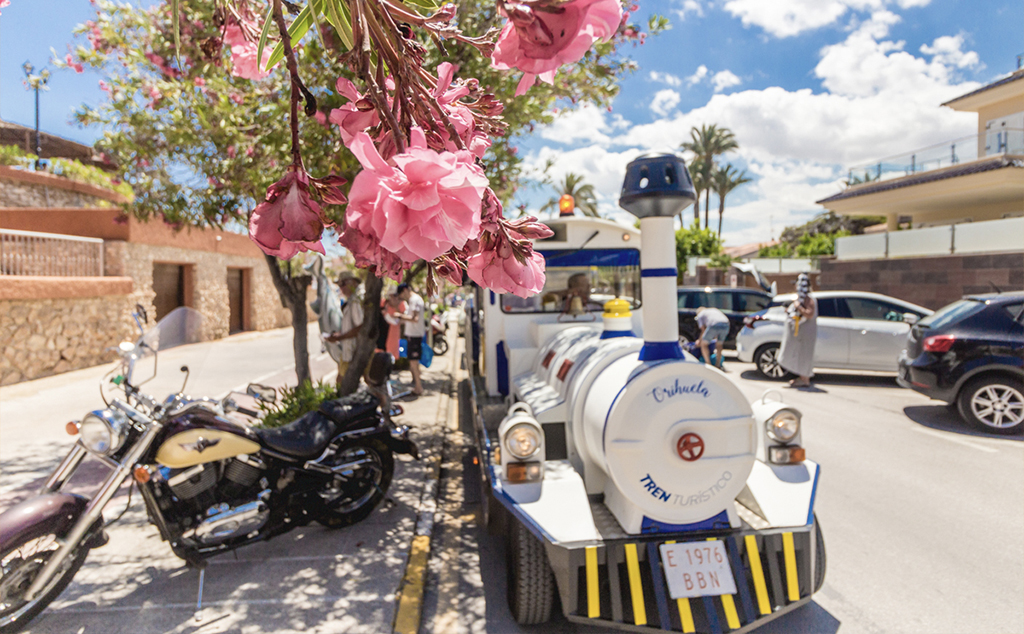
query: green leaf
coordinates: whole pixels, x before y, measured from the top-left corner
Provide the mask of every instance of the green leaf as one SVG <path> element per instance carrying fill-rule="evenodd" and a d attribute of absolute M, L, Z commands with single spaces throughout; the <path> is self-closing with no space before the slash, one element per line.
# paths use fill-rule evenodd
<path fill-rule="evenodd" d="M 326 15 L 328 20 L 334 27 L 346 48 L 346 50 L 350 50 L 353 46 L 351 20 L 349 16 L 347 5 L 341 0 L 327 0 L 327 10 Z"/>
<path fill-rule="evenodd" d="M 439 8 L 440 4 L 432 0 L 405 0 L 400 3 L 408 7 L 412 5 L 410 8 L 420 8 L 427 9 L 429 13 L 433 13 Z"/>
<path fill-rule="evenodd" d="M 180 69 L 181 66 L 180 59 L 180 41 L 179 6 L 180 0 L 171 0 L 172 24 L 175 49 L 175 59 Z"/>
<path fill-rule="evenodd" d="M 323 0 L 311 0 L 299 13 L 288 28 L 288 33 L 289 39 L 293 46 L 297 42 L 306 34 L 313 24 L 313 20 L 312 11 L 322 12 Z M 267 65 L 267 70 L 273 67 L 284 58 L 284 41 L 277 44 L 272 53 Z"/>
<path fill-rule="evenodd" d="M 271 26 L 274 22 L 273 11 L 273 4 L 272 2 L 263 26 L 258 44 L 257 56 L 258 64 L 257 69 L 263 58 L 264 49 L 268 39 Z"/>

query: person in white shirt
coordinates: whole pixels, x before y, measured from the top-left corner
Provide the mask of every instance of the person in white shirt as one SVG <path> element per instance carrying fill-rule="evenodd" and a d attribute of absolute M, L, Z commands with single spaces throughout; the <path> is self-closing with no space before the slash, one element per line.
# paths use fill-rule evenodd
<path fill-rule="evenodd" d="M 696 322 L 700 330 L 700 344 L 702 355 L 706 364 L 711 365 L 709 343 L 714 340 L 716 344 L 716 356 L 717 366 L 720 370 L 724 369 L 723 364 L 723 353 L 724 345 L 729 333 L 729 318 L 720 310 L 713 307 L 699 307 L 697 311 Z"/>
<path fill-rule="evenodd" d="M 356 292 L 361 283 L 360 279 L 352 273 L 342 273 L 337 280 L 343 300 L 341 330 L 330 334 L 325 340 L 335 342 L 341 342 L 341 353 L 338 364 L 337 385 L 340 387 L 342 381 L 354 356 L 357 343 L 357 337 L 364 320 L 364 311 L 361 300 L 356 296 Z"/>
<path fill-rule="evenodd" d="M 397 293 L 400 298 L 407 303 L 406 313 L 402 318 L 405 323 L 405 336 L 407 343 L 407 357 L 410 361 L 410 368 L 413 378 L 413 393 L 421 396 L 424 392 L 421 382 L 419 358 L 421 358 L 423 338 L 426 334 L 426 325 L 424 316 L 425 310 L 425 304 L 423 298 L 412 290 L 410 285 L 403 283 L 398 286 Z"/>

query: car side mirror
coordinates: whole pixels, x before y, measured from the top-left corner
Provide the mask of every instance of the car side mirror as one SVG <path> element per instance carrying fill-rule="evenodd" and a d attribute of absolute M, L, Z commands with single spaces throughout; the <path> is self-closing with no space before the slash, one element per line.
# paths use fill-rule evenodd
<path fill-rule="evenodd" d="M 277 400 L 277 394 L 276 389 L 272 387 L 254 383 L 250 383 L 246 389 L 246 394 L 254 398 L 259 401 L 266 403 L 275 403 Z"/>
<path fill-rule="evenodd" d="M 903 314 L 903 319 L 901 320 L 911 326 L 915 325 L 919 321 L 919 317 L 917 314 L 908 312 Z"/>

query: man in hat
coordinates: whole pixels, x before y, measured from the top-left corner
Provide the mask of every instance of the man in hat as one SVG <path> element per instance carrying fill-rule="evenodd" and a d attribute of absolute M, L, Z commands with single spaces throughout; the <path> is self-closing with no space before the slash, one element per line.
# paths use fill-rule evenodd
<path fill-rule="evenodd" d="M 339 387 L 355 354 L 358 333 L 364 319 L 364 313 L 362 302 L 355 295 L 361 281 L 356 275 L 350 272 L 340 274 L 337 281 L 343 301 L 342 308 L 341 330 L 332 333 L 324 339 L 333 342 L 341 342 L 341 354 L 339 360 L 337 382 Z"/>

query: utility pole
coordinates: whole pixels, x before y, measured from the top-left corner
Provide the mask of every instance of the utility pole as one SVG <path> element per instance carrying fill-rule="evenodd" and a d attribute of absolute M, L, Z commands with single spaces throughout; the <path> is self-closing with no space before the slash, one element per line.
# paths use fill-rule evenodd
<path fill-rule="evenodd" d="M 41 159 L 40 117 L 39 94 L 40 90 L 48 90 L 48 80 L 50 73 L 48 69 L 44 68 L 37 74 L 33 74 L 34 66 L 27 60 L 22 66 L 24 72 L 26 76 L 25 85 L 27 90 L 35 90 L 35 153 L 37 157 L 35 164 L 37 171 L 40 167 Z"/>

